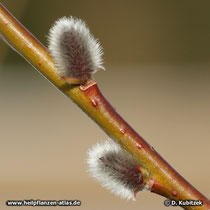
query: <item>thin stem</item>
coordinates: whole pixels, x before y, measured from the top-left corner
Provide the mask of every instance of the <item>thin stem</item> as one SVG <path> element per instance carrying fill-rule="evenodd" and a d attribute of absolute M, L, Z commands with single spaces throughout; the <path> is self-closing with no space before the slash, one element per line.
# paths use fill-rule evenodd
<path fill-rule="evenodd" d="M 0 4 L 0 32 L 3 39 L 32 65 L 44 76 L 67 96 L 71 99 L 90 117 L 113 139 L 117 141 L 120 145 L 133 155 L 139 162 L 140 166 L 144 168 L 149 172 L 150 176 L 149 186 L 151 191 L 170 199 L 179 200 L 202 200 L 204 204 L 203 206 L 185 206 L 184 209 L 210 209 L 210 201 L 191 185 L 168 164 L 148 143 L 131 128 L 128 124 L 115 110 L 104 97 L 101 93 L 96 83 L 94 82 L 87 87 L 76 85 L 72 86 L 63 81 L 55 72 L 55 66 L 51 56 L 43 45 L 29 32 Z"/>

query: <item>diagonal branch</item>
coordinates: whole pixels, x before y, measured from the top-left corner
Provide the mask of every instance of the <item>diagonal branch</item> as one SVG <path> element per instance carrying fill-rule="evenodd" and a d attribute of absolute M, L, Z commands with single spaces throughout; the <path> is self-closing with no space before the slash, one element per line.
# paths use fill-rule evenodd
<path fill-rule="evenodd" d="M 0 4 L 0 34 L 3 39 L 27 61 L 33 66 L 45 77 L 68 97 L 72 100 L 91 118 L 113 139 L 117 142 L 137 159 L 141 167 L 148 171 L 150 176 L 147 184 L 148 184 L 150 191 L 163 196 L 169 199 L 180 200 L 203 200 L 203 206 L 185 206 L 184 209 L 210 209 L 210 201 L 190 184 L 180 175 L 139 135 L 129 125 L 113 108 L 101 93 L 95 81 L 87 86 L 71 85 L 65 82 L 55 73 L 55 66 L 52 58 L 45 47 L 29 32 L 4 8 L 2 4 Z"/>

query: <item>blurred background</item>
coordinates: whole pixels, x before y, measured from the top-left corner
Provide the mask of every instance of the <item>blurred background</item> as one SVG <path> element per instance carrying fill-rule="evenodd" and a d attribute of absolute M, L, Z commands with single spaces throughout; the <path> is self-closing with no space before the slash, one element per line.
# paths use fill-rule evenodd
<path fill-rule="evenodd" d="M 85 20 L 94 36 L 99 39 L 104 49 L 104 63 L 106 68 L 106 72 L 98 72 L 94 77 L 98 83 L 101 90 L 109 101 L 126 120 L 179 172 L 193 185 L 205 195 L 210 198 L 210 140 L 210 96 L 210 0 L 201 1 L 133 0 L 110 1 L 52 0 L 38 1 L 20 0 L 0 0 L 13 13 L 46 47 L 48 32 L 54 21 L 63 16 L 74 16 Z M 122 200 L 103 188 L 89 176 L 85 160 L 87 149 L 97 142 L 107 140 L 106 134 L 68 99 L 64 96 L 0 39 L 0 160 L 0 208 L 14 209 L 6 206 L 4 201 L 9 200 L 39 199 L 44 200 L 70 200 L 77 199 L 82 201 L 81 209 L 101 210 L 110 209 L 164 209 L 164 198 L 148 192 L 138 193 L 136 202 Z M 48 207 L 38 207 L 42 210 Z"/>

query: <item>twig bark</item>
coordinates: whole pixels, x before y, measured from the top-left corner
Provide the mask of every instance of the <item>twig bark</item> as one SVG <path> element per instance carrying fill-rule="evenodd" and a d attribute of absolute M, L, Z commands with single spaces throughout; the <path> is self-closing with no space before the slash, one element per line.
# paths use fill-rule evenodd
<path fill-rule="evenodd" d="M 115 110 L 104 97 L 101 93 L 96 83 L 94 82 L 87 87 L 76 85 L 70 85 L 65 82 L 55 73 L 55 66 L 52 58 L 45 47 L 12 16 L 1 3 L 0 6 L 0 29 L 1 37 L 15 50 L 61 91 L 72 100 L 90 117 L 113 139 L 115 140 L 138 160 L 140 165 L 148 171 L 150 175 L 149 185 L 151 192 L 153 192 L 163 196 L 169 199 L 180 200 L 203 200 L 203 206 L 184 206 L 185 209 L 210 209 L 210 201 L 190 184 L 180 175 L 139 135 L 129 125 Z"/>

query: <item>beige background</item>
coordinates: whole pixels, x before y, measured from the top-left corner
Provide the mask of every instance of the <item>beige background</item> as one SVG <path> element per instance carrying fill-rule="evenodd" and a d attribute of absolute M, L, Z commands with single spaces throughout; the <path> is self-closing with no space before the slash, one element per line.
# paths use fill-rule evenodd
<path fill-rule="evenodd" d="M 178 1 L 174 3 L 170 1 L 124 1 L 92 1 L 88 4 L 83 1 L 29 1 L 8 1 L 2 1 L 45 45 L 47 31 L 52 23 L 59 17 L 66 15 L 73 15 L 85 19 L 95 36 L 99 38 L 105 50 L 105 60 L 106 72 L 99 72 L 94 76 L 101 90 L 115 108 L 169 163 L 206 196 L 210 197 L 210 160 L 209 156 L 210 122 L 210 96 L 210 72 L 209 68 L 210 48 L 209 37 L 210 33 L 209 17 L 210 1 L 184 1 Z M 165 199 L 149 192 L 139 193 L 136 202 L 122 200 L 103 188 L 89 176 L 85 162 L 87 149 L 92 145 L 107 138 L 103 131 L 82 112 L 21 58 L 0 40 L 0 166 L 1 170 L 0 181 L 0 209 L 12 209 L 16 207 L 5 207 L 5 201 L 9 199 L 39 199 L 43 200 L 78 199 L 82 201 L 81 209 L 103 210 L 108 209 L 165 209 L 163 203 Z M 38 207 L 42 210 L 52 208 Z M 77 208 L 75 207 L 61 207 L 65 208 Z"/>

